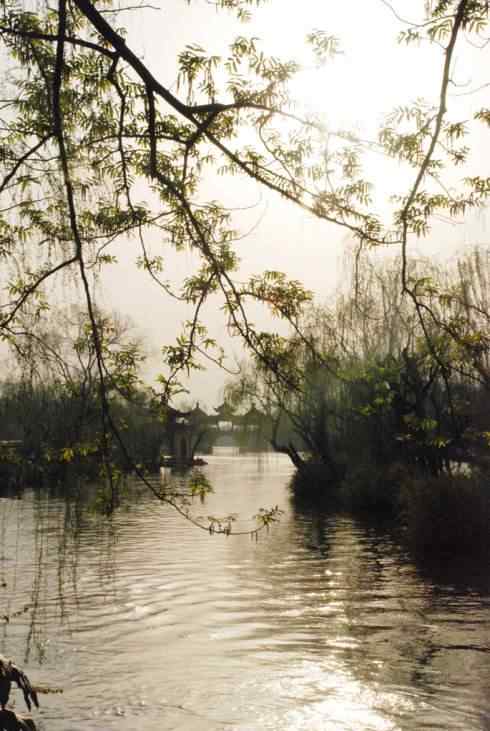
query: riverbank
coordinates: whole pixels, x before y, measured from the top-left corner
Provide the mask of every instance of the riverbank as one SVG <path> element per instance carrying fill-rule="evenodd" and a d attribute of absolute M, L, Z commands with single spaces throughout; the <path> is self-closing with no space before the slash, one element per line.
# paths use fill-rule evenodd
<path fill-rule="evenodd" d="M 296 473 L 291 482 L 291 488 L 294 493 L 319 504 L 350 513 L 377 519 L 381 518 L 392 522 L 408 546 L 415 551 L 452 555 L 483 554 L 490 553 L 490 472 L 476 469 L 466 474 L 442 475 L 435 477 L 417 475 L 409 472 L 402 464 L 395 464 L 386 469 L 360 468 L 347 478 L 335 484 L 328 480 L 320 465 L 312 465 L 310 469 Z"/>

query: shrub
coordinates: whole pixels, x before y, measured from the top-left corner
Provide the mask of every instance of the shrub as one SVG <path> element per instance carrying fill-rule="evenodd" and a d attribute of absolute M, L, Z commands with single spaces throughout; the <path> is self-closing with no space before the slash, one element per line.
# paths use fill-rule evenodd
<path fill-rule="evenodd" d="M 342 498 L 346 508 L 355 512 L 368 513 L 374 515 L 392 515 L 398 513 L 401 485 L 410 477 L 406 467 L 398 462 L 389 466 L 377 467 L 370 464 L 364 464 L 353 470 L 342 486 Z"/>
<path fill-rule="evenodd" d="M 401 489 L 400 496 L 401 514 L 407 538 L 410 544 L 415 550 L 430 553 L 446 553 L 457 554 L 489 551 L 490 535 L 490 474 L 476 472 L 473 474 L 452 476 L 444 475 L 433 478 L 405 480 Z"/>

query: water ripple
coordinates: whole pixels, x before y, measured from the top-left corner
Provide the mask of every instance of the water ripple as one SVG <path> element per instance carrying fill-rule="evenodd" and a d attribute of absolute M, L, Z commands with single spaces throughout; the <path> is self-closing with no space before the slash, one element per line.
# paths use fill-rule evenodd
<path fill-rule="evenodd" d="M 490 728 L 489 671 L 490 586 L 480 590 L 476 579 L 462 580 L 454 574 L 446 581 L 415 566 L 387 532 L 362 525 L 346 517 L 304 510 L 290 503 L 286 485 L 291 471 L 286 461 L 216 458 L 206 470 L 217 491 L 204 508 L 208 513 L 238 510 L 242 516 L 252 516 L 259 507 L 278 504 L 285 512 L 279 525 L 257 543 L 244 538 L 226 538 L 198 532 L 135 485 L 134 502 L 107 521 L 61 497 L 25 492 L 22 501 L 0 500 L 0 570 L 9 590 L 5 609 L 13 618 L 3 627 L 1 651 L 20 659 L 37 683 L 64 687 L 64 694 L 42 697 L 42 721 L 50 731 L 164 730 L 307 731 L 414 731 L 422 728 L 486 731 Z"/>

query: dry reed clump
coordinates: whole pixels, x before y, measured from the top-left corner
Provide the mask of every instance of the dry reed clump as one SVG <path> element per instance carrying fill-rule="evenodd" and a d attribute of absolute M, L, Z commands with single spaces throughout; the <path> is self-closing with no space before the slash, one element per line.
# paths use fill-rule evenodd
<path fill-rule="evenodd" d="M 373 516 L 385 516 L 396 515 L 399 509 L 401 485 L 409 478 L 409 472 L 407 467 L 400 463 L 396 462 L 391 465 L 381 467 L 368 464 L 357 466 L 343 483 L 342 488 L 342 501 L 346 509 L 356 512 L 369 514 Z"/>
<path fill-rule="evenodd" d="M 490 473 L 475 472 L 469 475 L 444 475 L 433 477 L 411 479 L 404 481 L 400 491 L 400 510 L 406 536 L 410 544 L 415 550 L 433 554 L 437 553 L 456 554 L 490 552 Z"/>

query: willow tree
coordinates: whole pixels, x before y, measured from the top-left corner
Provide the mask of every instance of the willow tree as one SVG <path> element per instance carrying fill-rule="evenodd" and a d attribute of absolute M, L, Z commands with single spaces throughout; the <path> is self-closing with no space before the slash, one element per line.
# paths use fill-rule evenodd
<path fill-rule="evenodd" d="M 114 431 L 107 396 L 107 379 L 91 280 L 95 273 L 113 259 L 108 247 L 116 241 L 134 239 L 140 247 L 140 265 L 166 291 L 190 304 L 193 311 L 176 343 L 165 346 L 161 394 L 166 401 L 175 390 L 180 374 L 197 366 L 202 354 L 222 364 L 223 353 L 209 336 L 203 318 L 204 305 L 212 294 L 221 296 L 226 325 L 265 366 L 278 370 L 285 341 L 275 334 L 255 328 L 247 313 L 251 300 L 263 302 L 299 334 L 299 316 L 310 295 L 298 281 L 289 281 L 280 272 L 263 272 L 243 282 L 237 275 L 238 260 L 234 244 L 239 235 L 231 211 L 222 202 L 205 200 L 205 176 L 218 168 L 223 176 L 241 176 L 348 233 L 360 246 L 399 245 L 406 263 L 411 239 L 426 234 L 435 214 L 463 215 L 466 210 L 484 205 L 490 191 L 490 179 L 476 174 L 454 182 L 451 172 L 468 159 L 473 125 L 490 125 L 490 110 L 481 107 L 471 120 L 451 118 L 447 103 L 454 56 L 460 44 L 479 42 L 488 24 L 488 3 L 481 0 L 441 0 L 416 4 L 419 20 L 413 24 L 400 18 L 400 42 L 409 44 L 428 43 L 441 47 L 439 96 L 435 104 L 416 102 L 395 110 L 374 140 L 362 140 L 349 130 L 329 129 L 324 120 L 296 115 L 289 87 L 300 68 L 297 62 L 269 57 L 255 39 L 242 35 L 230 39 L 228 55 L 219 58 L 196 46 L 187 46 L 178 57 L 179 92 L 164 84 L 129 44 L 117 7 L 109 1 L 63 0 L 24 5 L 11 0 L 3 0 L 0 21 L 3 72 L 0 143 L 1 182 L 0 243 L 4 272 L 0 327 L 3 339 L 11 342 L 20 336 L 18 323 L 27 305 L 38 319 L 49 315 L 49 282 L 67 275 L 76 281 L 85 300 L 97 362 L 103 434 Z M 398 161 L 407 168 L 407 190 L 390 204 L 387 221 L 376 213 L 372 203 L 378 181 L 366 179 L 361 160 L 374 149 Z M 193 250 L 201 263 L 177 292 L 164 280 L 163 259 L 167 247 Z M 317 63 L 324 63 L 338 51 L 338 39 L 321 30 L 312 30 L 306 40 Z M 412 282 L 404 265 L 401 289 L 412 300 L 422 324 L 433 315 L 424 303 L 423 282 Z M 215 0 L 208 11 L 233 13 L 244 22 L 264 0 Z M 162 241 L 162 254 L 150 255 L 146 240 L 155 230 Z"/>

